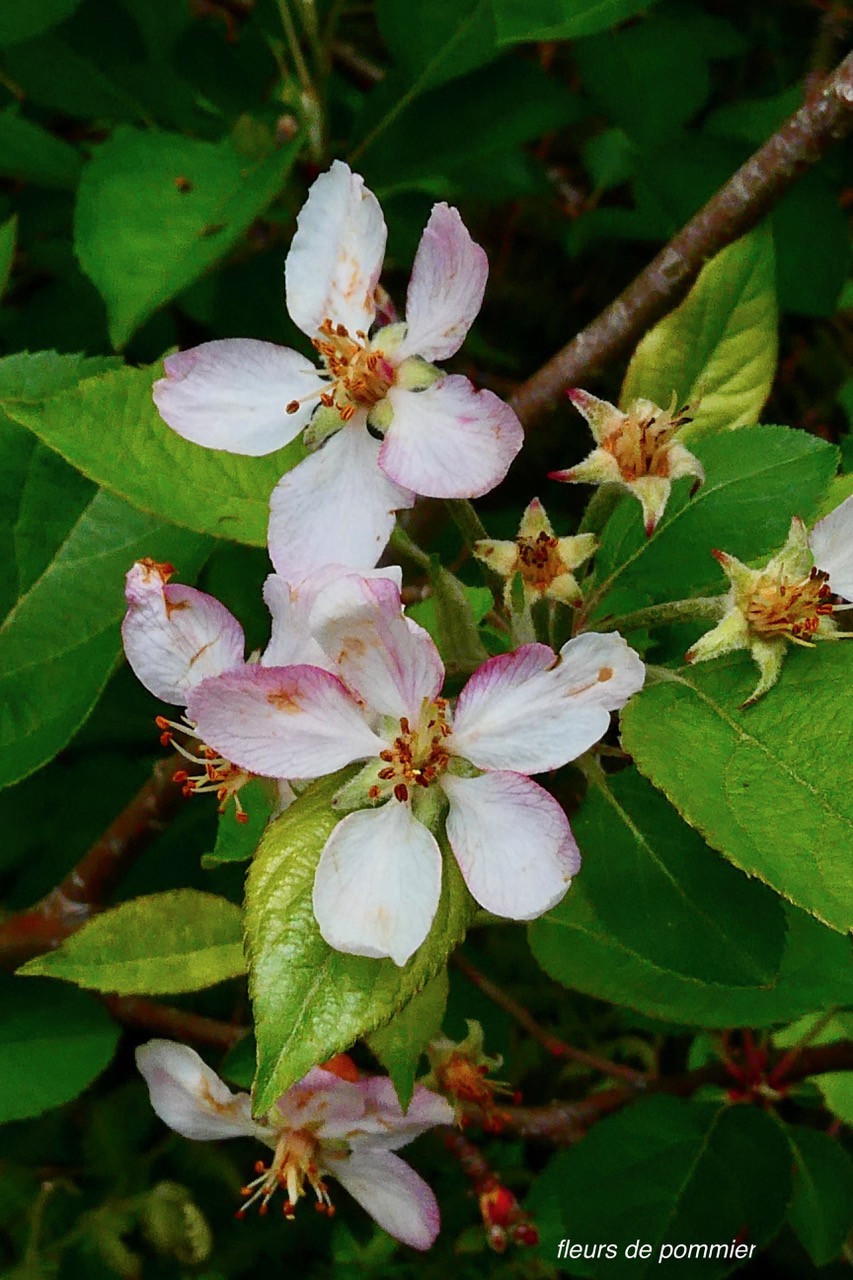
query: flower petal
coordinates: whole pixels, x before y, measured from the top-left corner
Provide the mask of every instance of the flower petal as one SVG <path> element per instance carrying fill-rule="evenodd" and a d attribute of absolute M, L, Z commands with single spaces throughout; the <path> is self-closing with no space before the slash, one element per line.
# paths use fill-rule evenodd
<path fill-rule="evenodd" d="M 422 495 L 436 497 L 476 497 L 485 494 L 502 481 L 523 443 L 523 430 L 513 410 L 491 391 L 476 390 L 467 378 L 449 374 L 422 391 L 411 391 L 399 386 L 391 388 L 387 397 L 394 415 L 379 452 L 379 464 L 390 478 Z"/>
<path fill-rule="evenodd" d="M 393 530 L 396 510 L 413 506 L 414 494 L 390 481 L 378 466 L 379 443 L 370 436 L 363 424 L 351 422 L 284 476 L 271 494 L 269 534 L 270 555 L 277 572 L 289 581 L 298 582 L 323 565 L 336 564 L 357 570 L 374 567 Z"/>
<path fill-rule="evenodd" d="M 816 567 L 829 573 L 829 584 L 833 592 L 853 602 L 853 494 L 824 518 L 816 523 L 809 537 L 809 542 Z"/>
<path fill-rule="evenodd" d="M 369 329 L 375 314 L 374 292 L 378 283 L 385 249 L 386 229 L 379 203 L 359 175 L 353 173 L 345 163 L 335 160 L 328 171 L 316 179 L 297 218 L 297 227 L 285 265 L 287 309 L 297 326 L 310 337 L 315 337 L 325 319 L 345 325 L 351 334 Z"/>
<path fill-rule="evenodd" d="M 489 660 L 471 677 L 459 696 L 449 745 L 453 753 L 468 758 L 478 767 L 532 774 L 556 768 L 576 758 L 596 742 L 608 728 L 610 711 L 620 708 L 643 684 L 645 666 L 621 636 L 589 633 L 569 641 L 561 651 L 560 662 L 546 645 L 526 645 L 515 651 Z"/>
<path fill-rule="evenodd" d="M 425 1181 L 402 1159 L 390 1152 L 357 1146 L 347 1159 L 330 1165 L 330 1171 L 351 1195 L 382 1228 L 395 1238 L 421 1251 L 428 1249 L 434 1243 L 440 1228 L 440 1214 L 434 1194 Z"/>
<path fill-rule="evenodd" d="M 203 1141 L 242 1136 L 267 1137 L 266 1130 L 252 1119 L 249 1094 L 243 1093 L 234 1095 L 197 1053 L 186 1045 L 156 1038 L 136 1049 L 136 1063 L 148 1086 L 151 1103 L 156 1114 L 171 1128 L 186 1138 Z"/>
<path fill-rule="evenodd" d="M 138 679 L 156 698 L 183 707 L 189 690 L 206 678 L 243 665 L 244 635 L 241 626 L 224 605 L 211 596 L 183 584 L 167 584 L 170 566 L 163 566 L 151 561 L 137 561 L 126 576 L 127 612 L 122 624 L 122 639 L 127 658 Z"/>
<path fill-rule="evenodd" d="M 379 957 L 389 956 L 401 967 L 426 938 L 439 901 L 441 872 L 441 855 L 435 838 L 413 815 L 409 805 L 392 799 L 376 809 L 362 810 L 348 815 L 335 827 L 324 848 L 316 872 L 313 897 L 315 915 L 323 938 L 335 949 L 352 954 Z"/>
<path fill-rule="evenodd" d="M 264 667 L 251 665 L 206 681 L 193 690 L 188 701 L 188 712 L 204 742 L 230 761 L 251 772 L 275 778 L 310 778 L 323 776 L 355 760 L 376 755 L 386 744 L 371 731 L 359 706 L 334 674 L 312 666 Z"/>
<path fill-rule="evenodd" d="M 444 667 L 434 642 L 426 631 L 403 615 L 399 588 L 393 582 L 379 578 L 368 579 L 352 574 L 330 583 L 318 593 L 311 615 L 311 628 L 332 667 L 371 709 L 384 715 L 417 718 L 424 699 L 434 699 L 440 691 L 444 677 Z"/>
<path fill-rule="evenodd" d="M 596 443 L 607 437 L 625 420 L 625 415 L 614 405 L 579 388 L 571 388 L 567 393 L 569 399 L 586 420 Z"/>
<path fill-rule="evenodd" d="M 529 920 L 543 914 L 563 897 L 580 866 L 580 856 L 566 816 L 558 802 L 538 784 L 518 773 L 496 772 L 469 779 L 445 775 L 441 783 L 450 801 L 446 833 L 469 890 L 480 905 L 496 915 L 516 920 Z"/>
<path fill-rule="evenodd" d="M 270 574 L 265 581 L 262 594 L 272 617 L 272 624 L 270 640 L 261 658 L 261 665 L 268 667 L 283 667 L 295 664 L 306 664 L 330 669 L 328 659 L 312 635 L 309 626 L 309 613 L 313 594 L 291 586 L 285 579 L 275 574 Z"/>
<path fill-rule="evenodd" d="M 456 209 L 441 203 L 434 206 L 416 253 L 407 294 L 406 309 L 407 332 L 397 353 L 398 360 L 416 354 L 430 362 L 449 358 L 458 350 L 481 307 L 488 274 L 488 260 L 485 251 L 473 241 Z"/>
<path fill-rule="evenodd" d="M 324 385 L 312 363 L 297 352 L 268 342 L 246 339 L 215 340 L 165 358 L 166 377 L 154 383 L 153 398 L 161 416 L 181 437 L 203 446 L 249 456 L 265 455 L 289 443 L 304 429 L 317 406 Z M 296 413 L 288 415 L 285 408 L 291 401 L 311 397 Z"/>
<path fill-rule="evenodd" d="M 407 1144 L 432 1127 L 454 1123 L 454 1111 L 446 1099 L 419 1084 L 415 1088 L 408 1109 L 403 1114 L 394 1085 L 387 1076 L 371 1076 L 364 1081 L 366 1109 L 359 1126 L 358 1147 L 366 1146 L 395 1150 Z"/>

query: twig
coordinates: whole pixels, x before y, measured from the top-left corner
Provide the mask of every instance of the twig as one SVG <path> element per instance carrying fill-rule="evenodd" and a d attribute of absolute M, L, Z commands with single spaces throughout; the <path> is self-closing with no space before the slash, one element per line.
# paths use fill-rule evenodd
<path fill-rule="evenodd" d="M 184 1042 L 190 1042 L 223 1050 L 230 1049 L 248 1033 L 249 1027 L 218 1020 L 142 998 L 130 997 L 106 996 L 104 1002 L 116 1018 L 127 1025 L 140 1028 Z"/>
<path fill-rule="evenodd" d="M 526 428 L 535 425 L 556 406 L 565 388 L 590 380 L 604 365 L 630 351 L 648 329 L 682 301 L 706 261 L 755 226 L 798 179 L 853 127 L 853 52 L 842 61 L 817 94 L 789 119 L 733 176 L 683 228 L 610 306 L 518 389 L 510 401 Z"/>

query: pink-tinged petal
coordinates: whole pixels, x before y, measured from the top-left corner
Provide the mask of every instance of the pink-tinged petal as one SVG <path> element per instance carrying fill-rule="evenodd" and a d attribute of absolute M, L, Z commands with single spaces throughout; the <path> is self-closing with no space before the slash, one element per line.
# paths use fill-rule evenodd
<path fill-rule="evenodd" d="M 355 760 L 377 755 L 385 744 L 370 728 L 359 706 L 334 674 L 312 666 L 265 667 L 251 665 L 206 681 L 193 690 L 188 701 L 188 712 L 204 742 L 230 761 L 251 772 L 275 778 L 311 778 L 326 775 Z"/>
<path fill-rule="evenodd" d="M 563 897 L 580 865 L 580 856 L 564 811 L 553 797 L 532 780 L 518 773 L 494 772 L 468 779 L 445 775 L 441 782 L 450 802 L 447 824 L 447 836 L 469 889 L 478 903 L 493 914 L 517 920 L 530 920 L 543 914 Z"/>
<path fill-rule="evenodd" d="M 434 1194 L 425 1181 L 402 1159 L 390 1152 L 363 1147 L 359 1145 L 347 1159 L 330 1165 L 330 1172 L 350 1194 L 382 1228 L 399 1241 L 421 1251 L 431 1248 L 440 1230 L 440 1214 Z"/>
<path fill-rule="evenodd" d="M 352 954 L 376 957 L 390 957 L 401 967 L 426 938 L 440 898 L 441 856 L 436 840 L 425 826 L 415 819 L 408 804 L 392 799 L 376 809 L 365 809 L 348 815 L 335 827 L 322 852 L 315 878 L 313 898 L 314 910 L 321 933 L 332 948 Z"/>
<path fill-rule="evenodd" d="M 581 755 L 607 731 L 610 711 L 620 708 L 642 685 L 645 671 L 641 660 L 618 634 L 598 635 L 589 633 L 570 641 L 562 648 L 559 662 L 546 645 L 526 645 L 515 652 L 490 659 L 469 679 L 458 700 L 450 749 L 484 769 L 508 770 L 529 774 L 557 768 Z"/>
<path fill-rule="evenodd" d="M 372 1076 L 364 1081 L 366 1107 L 364 1116 L 359 1125 L 359 1147 L 368 1146 L 393 1150 L 401 1148 L 432 1127 L 454 1123 L 454 1111 L 446 1099 L 420 1085 L 416 1086 L 408 1110 L 403 1114 L 394 1086 L 388 1077 Z"/>
<path fill-rule="evenodd" d="M 262 341 L 246 339 L 215 340 L 165 358 L 166 377 L 154 383 L 153 398 L 163 420 L 182 437 L 205 447 L 251 456 L 265 455 L 286 445 L 304 429 L 319 402 L 317 398 L 325 386 L 311 362 L 297 352 Z M 286 413 L 287 404 L 308 397 L 296 413 Z"/>
<path fill-rule="evenodd" d="M 261 665 L 268 667 L 283 667 L 296 664 L 305 664 L 331 669 L 328 659 L 312 635 L 309 626 L 309 612 L 313 593 L 292 586 L 280 576 L 271 573 L 264 583 L 263 596 L 271 615 L 272 623 L 270 640 L 261 658 Z"/>
<path fill-rule="evenodd" d="M 316 1131 L 323 1141 L 335 1141 L 346 1137 L 356 1131 L 360 1132 L 366 1105 L 366 1081 L 347 1081 L 320 1067 L 314 1067 L 306 1075 L 279 1098 L 269 1121 L 276 1127 L 285 1126 L 294 1130 L 308 1128 Z"/>
<path fill-rule="evenodd" d="M 156 1114 L 171 1128 L 186 1138 L 203 1141 L 245 1136 L 267 1137 L 266 1130 L 252 1119 L 249 1094 L 233 1094 L 196 1052 L 185 1045 L 165 1040 L 154 1039 L 136 1049 L 136 1063 L 148 1086 L 151 1104 Z"/>
<path fill-rule="evenodd" d="M 183 707 L 189 690 L 206 678 L 242 666 L 244 653 L 244 635 L 240 624 L 220 602 L 205 593 L 181 584 L 167 584 L 170 568 L 151 561 L 137 561 L 127 574 L 126 583 L 127 612 L 122 624 L 122 638 L 127 660 L 140 681 L 156 698 Z"/>
<path fill-rule="evenodd" d="M 853 494 L 815 525 L 809 537 L 809 543 L 816 567 L 828 573 L 831 591 L 847 600 L 853 601 Z"/>
<path fill-rule="evenodd" d="M 417 719 L 424 699 L 434 699 L 441 690 L 444 677 L 443 664 L 434 642 L 425 630 L 403 615 L 399 587 L 385 578 L 368 579 L 351 574 L 329 584 L 318 593 L 311 615 L 311 629 L 331 664 L 344 681 L 371 709 L 384 715 Z"/>
<path fill-rule="evenodd" d="M 386 229 L 379 203 L 359 175 L 353 173 L 345 163 L 335 160 L 328 171 L 316 179 L 297 218 L 297 227 L 285 265 L 287 309 L 297 326 L 311 338 L 317 334 L 324 320 L 343 325 L 353 334 L 360 330 L 367 333 L 375 314 L 374 293 L 379 280 L 385 248 Z"/>
<path fill-rule="evenodd" d="M 477 391 L 466 377 L 449 374 L 422 391 L 413 391 L 393 386 L 387 396 L 394 415 L 379 452 L 379 464 L 390 478 L 424 496 L 452 498 L 482 496 L 501 482 L 522 445 L 524 432 L 513 410 L 497 396 L 486 390 Z"/>
<path fill-rule="evenodd" d="M 389 480 L 378 465 L 379 443 L 370 436 L 363 424 L 353 421 L 328 440 L 326 444 L 285 475 L 273 491 L 270 506 L 269 543 L 270 555 L 277 572 L 291 582 L 299 582 L 317 569 L 334 563 L 352 569 L 372 569 L 384 549 L 394 525 L 396 511 L 413 506 L 414 494 Z"/>
<path fill-rule="evenodd" d="M 429 362 L 447 359 L 458 350 L 481 307 L 488 274 L 488 260 L 485 251 L 473 241 L 456 209 L 441 203 L 434 206 L 416 253 L 407 294 L 406 311 L 407 332 L 397 353 L 398 359 L 417 354 Z"/>
<path fill-rule="evenodd" d="M 573 388 L 567 392 L 569 399 L 586 420 L 596 443 L 600 442 L 623 422 L 625 417 L 616 406 L 579 388 Z"/>

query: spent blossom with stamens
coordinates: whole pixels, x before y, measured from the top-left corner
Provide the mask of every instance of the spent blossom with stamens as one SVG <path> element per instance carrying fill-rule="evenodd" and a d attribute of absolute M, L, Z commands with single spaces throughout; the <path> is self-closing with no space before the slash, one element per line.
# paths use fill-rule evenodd
<path fill-rule="evenodd" d="M 432 1190 L 394 1151 L 434 1126 L 452 1122 L 452 1111 L 447 1102 L 420 1085 L 415 1089 L 408 1111 L 403 1115 L 391 1081 L 383 1077 L 358 1077 L 357 1070 L 341 1071 L 336 1062 L 327 1064 L 332 1070 L 316 1067 L 283 1094 L 265 1116 L 253 1118 L 248 1093 L 234 1094 L 192 1048 L 174 1042 L 154 1039 L 136 1050 L 136 1063 L 147 1083 L 153 1110 L 169 1127 L 188 1139 L 207 1141 L 237 1137 L 253 1137 L 273 1151 L 269 1163 L 257 1162 L 254 1177 L 242 1190 L 244 1201 L 236 1216 L 240 1217 L 254 1204 L 265 1214 L 278 1192 L 284 1217 L 293 1218 L 300 1198 L 313 1192 L 316 1210 L 331 1217 L 335 1211 L 327 1180 L 334 1177 L 391 1236 L 420 1250 L 430 1248 L 439 1231 L 439 1212 Z"/>
<path fill-rule="evenodd" d="M 686 407 L 677 410 L 675 396 L 666 411 L 646 399 L 638 399 L 625 412 L 579 388 L 568 391 L 570 399 L 589 424 L 596 446 L 586 459 L 571 468 L 550 473 L 550 478 L 566 483 L 617 484 L 635 497 L 641 503 L 646 534 L 650 536 L 663 514 L 675 479 L 690 475 L 695 479 L 694 491 L 706 479 L 701 463 L 678 439 L 678 432 L 691 421 Z"/>
<path fill-rule="evenodd" d="M 322 935 L 336 949 L 405 963 L 427 936 L 441 896 L 442 856 L 435 833 L 444 815 L 447 840 L 473 898 L 493 914 L 519 920 L 535 919 L 564 897 L 580 859 L 565 813 L 554 798 L 528 776 L 559 768 L 591 747 L 607 730 L 611 716 L 644 682 L 644 665 L 619 635 L 586 634 L 569 641 L 559 653 L 537 642 L 487 661 L 467 682 L 454 707 L 441 694 L 445 669 L 430 635 L 402 614 L 399 589 L 391 582 L 349 575 L 318 592 L 310 626 L 336 673 L 308 665 L 234 670 L 206 680 L 190 693 L 189 713 L 207 742 L 244 768 L 268 776 L 320 776 L 360 760 L 367 763 L 338 793 L 334 804 L 345 815 L 330 834 L 317 866 L 312 903 Z"/>
<path fill-rule="evenodd" d="M 489 1056 L 485 1053 L 483 1028 L 476 1020 L 467 1020 L 468 1033 L 462 1041 L 455 1042 L 444 1036 L 437 1037 L 428 1046 L 426 1051 L 431 1070 L 421 1083 L 448 1097 L 454 1104 L 457 1123 L 463 1128 L 467 1123 L 463 1107 L 465 1103 L 474 1103 L 482 1112 L 481 1123 L 486 1132 L 500 1132 L 506 1121 L 506 1114 L 499 1109 L 497 1098 L 502 1096 L 518 1103 L 522 1096 L 506 1082 L 492 1078 L 492 1073 L 500 1069 L 503 1060 L 500 1055 Z"/>
<path fill-rule="evenodd" d="M 788 643 L 811 647 L 816 640 L 838 640 L 852 635 L 839 630 L 832 613 L 840 607 L 834 597 L 853 600 L 853 496 L 816 524 L 810 535 L 801 519 L 794 517 L 785 546 L 761 569 L 752 569 L 724 551 L 714 552 L 731 584 L 720 623 L 701 637 L 686 655 L 687 662 L 700 662 L 742 649 L 747 649 L 759 667 L 760 680 L 743 706 L 752 705 L 778 682 Z"/>
<path fill-rule="evenodd" d="M 516 540 L 481 540 L 474 544 L 473 553 L 505 580 L 504 602 L 508 610 L 512 607 L 513 581 L 520 574 L 525 605 L 530 606 L 543 598 L 575 606 L 581 600 L 581 591 L 572 571 L 585 562 L 596 549 L 597 541 L 593 533 L 557 538 L 540 499 L 534 498 L 523 514 Z"/>
<path fill-rule="evenodd" d="M 522 444 L 522 429 L 513 411 L 491 391 L 477 391 L 466 377 L 444 374 L 433 364 L 456 353 L 481 306 L 488 270 L 486 254 L 471 238 L 456 210 L 440 203 L 434 207 L 416 254 L 407 296 L 406 320 L 376 329 L 378 285 L 387 233 L 378 201 L 346 164 L 337 161 L 312 184 L 285 266 L 287 311 L 318 352 L 319 368 L 297 352 L 266 342 L 244 339 L 213 341 L 166 358 L 166 377 L 155 384 L 154 397 L 161 416 L 178 434 L 201 445 L 249 455 L 268 454 L 304 433 L 309 455 L 281 479 L 272 496 L 268 544 L 276 571 L 290 580 L 332 561 L 363 569 L 375 565 L 390 535 L 397 510 L 410 507 L 416 494 L 446 498 L 477 497 L 498 485 Z"/>

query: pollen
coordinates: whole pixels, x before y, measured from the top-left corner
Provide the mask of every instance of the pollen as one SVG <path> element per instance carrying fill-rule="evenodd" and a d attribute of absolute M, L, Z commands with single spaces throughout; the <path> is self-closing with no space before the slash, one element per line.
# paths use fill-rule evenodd
<path fill-rule="evenodd" d="M 371 788 L 379 794 L 384 790 L 402 803 L 407 802 L 414 788 L 428 788 L 446 769 L 450 758 L 445 741 L 451 730 L 447 719 L 448 707 L 446 699 L 440 698 L 433 701 L 425 699 L 417 723 L 413 726 L 407 716 L 400 719 L 400 731 L 390 748 L 382 751 L 380 757 L 384 764 L 377 776 L 382 787 Z"/>
<path fill-rule="evenodd" d="M 312 342 L 326 368 L 332 386 L 319 397 L 324 406 L 335 409 L 343 422 L 349 421 L 359 409 L 370 409 L 385 397 L 395 379 L 395 370 L 382 351 L 371 349 L 365 333 L 359 330 L 352 337 L 344 325 L 325 319 L 320 327 L 320 336 Z M 289 404 L 287 412 L 296 412 Z"/>
<path fill-rule="evenodd" d="M 808 644 L 820 626 L 821 618 L 833 614 L 832 594 L 826 572 L 813 568 L 807 578 L 792 580 L 781 575 L 763 574 L 756 583 L 746 606 L 746 618 L 753 632 L 764 637 L 784 636 L 795 642 Z"/>
<path fill-rule="evenodd" d="M 624 481 L 629 482 L 645 476 L 669 478 L 671 465 L 669 447 L 675 433 L 691 420 L 685 407 L 679 410 L 673 408 L 652 413 L 628 412 L 617 428 L 601 440 L 600 447 L 615 458 Z"/>
<path fill-rule="evenodd" d="M 521 536 L 517 537 L 517 550 L 516 571 L 520 573 L 524 582 L 538 592 L 543 593 L 552 585 L 555 579 L 566 573 L 567 570 L 559 551 L 558 539 L 542 530 L 535 536 L 529 537 Z"/>
<path fill-rule="evenodd" d="M 285 1194 L 281 1212 L 286 1219 L 293 1219 L 298 1202 L 306 1193 L 306 1182 L 315 1193 L 317 1211 L 329 1217 L 334 1216 L 334 1207 L 318 1164 L 319 1144 L 315 1136 L 306 1130 L 285 1130 L 281 1135 L 276 1146 L 273 1158 L 269 1166 L 260 1161 L 255 1164 L 256 1177 L 241 1189 L 241 1195 L 246 1198 L 235 1216 L 242 1219 L 249 1208 L 257 1203 L 260 1216 L 266 1215 L 273 1196 L 280 1190 Z"/>
<path fill-rule="evenodd" d="M 172 776 L 175 783 L 181 786 L 185 797 L 208 792 L 215 792 L 219 805 L 219 813 L 224 812 L 229 802 L 233 801 L 235 808 L 235 820 L 243 824 L 248 823 L 248 816 L 239 799 L 238 792 L 254 775 L 220 756 L 198 738 L 193 724 L 188 721 L 180 722 L 169 721 L 164 716 L 156 716 L 155 723 L 161 731 L 160 738 L 161 745 L 174 747 L 194 768 L 194 773 L 186 769 L 178 769 Z M 174 737 L 176 733 L 199 744 L 194 753 Z"/>

